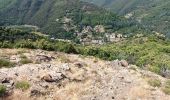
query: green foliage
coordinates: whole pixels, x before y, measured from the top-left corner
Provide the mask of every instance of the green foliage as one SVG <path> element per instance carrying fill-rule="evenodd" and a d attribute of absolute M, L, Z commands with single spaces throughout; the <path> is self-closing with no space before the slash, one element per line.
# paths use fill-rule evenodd
<path fill-rule="evenodd" d="M 92 27 L 96 26 L 97 25 L 104 25 L 107 31 L 112 32 L 116 31 L 120 31 L 122 33 L 136 33 L 140 31 L 146 29 L 140 28 L 143 27 L 135 24 L 137 24 L 135 20 L 127 20 L 122 17 L 118 16 L 111 12 L 91 4 L 79 1 L 80 0 L 47 0 L 49 1 L 43 0 L 20 0 L 22 1 L 18 0 L 10 1 L 12 0 L 8 0 L 6 1 L 15 2 L 9 4 L 10 6 L 3 7 L 5 8 L 0 11 L 0 25 L 12 25 L 11 28 L 16 28 L 20 30 L 25 30 L 26 32 L 35 31 L 40 31 L 47 34 L 51 35 L 52 37 L 64 39 L 74 40 L 77 37 L 74 33 L 78 31 L 82 31 L 83 27 L 88 25 Z M 65 22 L 65 18 L 71 19 L 70 20 L 69 22 Z M 12 39 L 17 37 L 10 38 L 9 36 L 9 40 L 14 40 Z M 4 0 L 0 0 L 0 2 L 4 2 Z M 24 24 L 29 24 L 26 26 L 22 25 Z M 30 36 L 30 38 L 36 38 L 31 36 Z M 19 9 L 25 9 L 23 10 L 17 10 Z M 27 36 L 27 33 L 23 35 Z M 36 29 L 39 27 L 41 29 Z M 31 25 L 35 25 L 36 26 L 31 26 Z M 6 4 L 8 3 L 10 2 L 6 2 Z M 27 46 L 31 46 L 33 45 L 29 45 Z M 16 26 L 19 25 L 21 26 Z"/>
<path fill-rule="evenodd" d="M 61 49 L 62 52 L 71 53 L 76 53 L 74 54 L 78 53 L 76 49 L 73 44 L 66 44 L 68 45 L 64 45 Z"/>
<path fill-rule="evenodd" d="M 21 58 L 20 63 L 22 64 L 26 64 L 34 62 L 33 61 L 29 59 L 24 55 L 21 55 L 20 58 Z"/>
<path fill-rule="evenodd" d="M 83 46 L 71 43 L 54 40 L 50 40 L 50 39 L 25 32 L 20 31 L 16 34 L 12 33 L 13 30 L 7 29 L 0 29 L 0 32 L 7 34 L 7 38 L 3 36 L 5 35 L 0 34 L 0 37 L 3 37 L 0 43 L 0 47 L 4 47 L 2 46 L 5 42 L 9 43 L 3 48 L 24 48 L 37 49 L 41 49 L 51 51 L 58 51 L 62 52 L 79 54 L 87 56 L 93 56 L 97 57 L 101 59 L 108 60 L 124 59 L 128 61 L 131 64 L 133 64 L 145 69 L 147 69 L 153 72 L 160 74 L 161 70 L 161 68 L 165 66 L 165 64 L 167 68 L 170 68 L 170 63 L 169 59 L 170 59 L 169 51 L 170 45 L 170 41 L 158 37 L 154 35 L 150 35 L 146 37 L 135 38 L 130 38 L 124 41 L 116 43 L 102 45 L 100 46 Z M 8 38 L 14 36 L 14 37 L 18 36 L 20 38 L 15 38 L 11 41 L 12 40 L 8 40 Z M 31 62 L 26 59 L 22 60 L 23 63 L 29 63 Z M 30 36 L 31 34 L 33 38 L 30 38 Z M 8 34 L 9 30 L 11 33 Z M 21 33 L 22 35 L 18 35 Z M 24 37 L 24 39 L 23 40 L 23 35 Z M 26 35 L 23 34 L 28 34 Z M 14 32 L 15 33 L 15 29 Z"/>
<path fill-rule="evenodd" d="M 64 17 L 66 17 L 72 19 L 72 21 L 68 23 L 66 23 L 68 26 L 71 32 L 75 31 L 74 27 L 76 26 L 85 25 L 94 25 L 102 23 L 104 23 L 104 21 L 107 21 L 107 23 L 113 19 L 114 21 L 114 17 L 116 19 L 115 15 L 108 15 L 107 17 L 107 14 L 105 10 L 93 5 L 87 3 L 81 2 L 78 0 L 51 0 L 47 1 L 39 0 L 38 1 L 32 0 L 21 0 L 23 1 L 17 0 L 13 1 L 9 0 L 3 1 L 5 0 L 0 0 L 0 3 L 9 5 L 8 4 L 11 2 L 15 2 L 16 3 L 11 3 L 11 7 L 6 6 L 5 8 L 5 5 L 0 13 L 0 24 L 4 25 L 9 24 L 9 25 L 22 24 L 36 25 L 36 26 L 40 27 L 40 30 L 46 33 L 49 33 L 61 38 L 67 38 L 74 37 L 73 33 L 70 34 L 70 33 L 63 29 Z M 98 16 L 100 15 L 101 12 L 103 16 Z M 24 11 L 22 10 L 17 10 L 20 9 L 24 9 Z M 84 8 L 83 9 L 84 6 L 88 6 Z M 58 19 L 58 21 L 55 20 Z M 1 4 L 0 7 L 1 9 Z M 9 10 L 12 9 L 14 10 Z"/>
<path fill-rule="evenodd" d="M 33 63 L 31 62 L 33 61 L 27 58 L 25 59 L 21 59 L 20 63 L 23 64 Z"/>
<path fill-rule="evenodd" d="M 14 67 L 12 66 L 16 65 L 8 60 L 4 59 L 0 59 L 0 68 L 5 67 L 9 68 L 10 67 Z"/>
<path fill-rule="evenodd" d="M 4 85 L 0 85 L 0 96 L 3 96 L 4 95 L 6 91 L 6 87 Z"/>
<path fill-rule="evenodd" d="M 26 81 L 19 81 L 21 82 L 17 82 L 15 86 L 17 89 L 26 90 L 30 88 L 30 84 Z"/>
<path fill-rule="evenodd" d="M 148 84 L 154 87 L 160 87 L 161 85 L 161 81 L 157 79 L 149 79 L 148 82 Z"/>
<path fill-rule="evenodd" d="M 164 88 L 162 90 L 164 93 L 170 95 L 170 80 L 168 80 L 165 84 Z"/>
<path fill-rule="evenodd" d="M 169 0 L 163 0 L 165 1 L 159 0 L 80 0 L 82 1 L 93 2 L 93 4 L 99 5 L 99 6 L 107 8 L 112 11 L 117 13 L 118 14 L 123 15 L 132 14 L 132 17 L 131 15 L 130 19 L 137 20 L 143 25 L 146 27 L 155 31 L 162 32 L 166 34 L 169 34 L 170 32 L 169 27 L 170 29 L 170 23 L 169 19 L 170 19 L 169 15 L 170 5 L 169 7 L 170 3 Z"/>

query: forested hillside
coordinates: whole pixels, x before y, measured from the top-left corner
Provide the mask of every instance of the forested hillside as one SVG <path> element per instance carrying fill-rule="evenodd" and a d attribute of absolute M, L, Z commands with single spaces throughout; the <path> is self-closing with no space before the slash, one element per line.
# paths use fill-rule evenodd
<path fill-rule="evenodd" d="M 117 16 L 111 13 L 107 12 L 103 9 L 97 7 L 91 4 L 82 2 L 79 2 L 79 0 L 19 0 L 13 1 L 8 0 L 8 2 L 3 0 L 0 0 L 0 2 L 2 2 L 1 8 L 3 7 L 3 9 L 1 9 L 0 15 L 0 24 L 3 25 L 27 24 L 34 25 L 40 27 L 43 32 L 48 33 L 56 33 L 58 34 L 66 32 L 66 28 L 69 32 L 73 31 L 73 32 L 80 29 L 84 25 L 90 25 L 92 26 L 100 24 L 111 25 L 120 20 Z"/>
<path fill-rule="evenodd" d="M 112 11 L 117 13 L 121 15 L 125 15 L 126 17 L 135 19 L 136 20 L 142 24 L 146 27 L 151 29 L 155 31 L 163 32 L 166 34 L 170 32 L 169 27 L 170 29 L 170 12 L 169 14 L 170 6 L 170 1 L 168 0 L 81 0 L 83 1 L 87 1 L 92 3 L 103 7 L 111 10 Z"/>
<path fill-rule="evenodd" d="M 134 37 L 135 38 L 130 38 L 121 42 L 110 44 L 103 45 L 99 46 L 91 46 L 93 45 L 85 46 L 79 45 L 71 43 L 54 40 L 49 39 L 49 38 L 37 35 L 33 33 L 25 32 L 21 30 L 17 30 L 3 27 L 0 27 L 0 48 L 21 48 L 40 49 L 52 51 L 59 51 L 68 53 L 72 53 L 79 54 L 87 56 L 93 56 L 106 60 L 126 59 L 129 63 L 137 65 L 141 67 L 157 73 L 161 75 L 162 68 L 170 68 L 169 64 L 170 64 L 169 58 L 170 59 L 169 53 L 170 47 L 170 41 L 165 39 L 166 38 L 154 35 L 144 36 L 138 38 Z"/>
<path fill-rule="evenodd" d="M 0 0 L 0 2 L 2 2 L 0 13 L 0 25 L 6 25 L 4 26 L 15 25 L 20 25 L 27 24 L 39 27 L 41 32 L 48 34 L 51 34 L 53 37 L 67 39 L 71 39 L 75 38 L 74 33 L 78 33 L 82 31 L 84 27 L 89 26 L 93 28 L 97 25 L 103 25 L 106 30 L 105 32 L 113 32 L 118 31 L 121 33 L 131 34 L 134 33 L 146 33 L 145 30 L 142 25 L 137 24 L 137 22 L 133 20 L 129 19 L 128 20 L 120 16 L 115 15 L 113 12 L 107 11 L 104 9 L 100 7 L 98 7 L 93 4 L 88 3 L 77 0 L 11 0 L 3 1 L 5 0 Z"/>

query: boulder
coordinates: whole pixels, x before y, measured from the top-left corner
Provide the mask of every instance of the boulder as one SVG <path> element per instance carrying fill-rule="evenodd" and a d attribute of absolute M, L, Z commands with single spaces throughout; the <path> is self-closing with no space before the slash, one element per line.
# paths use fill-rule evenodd
<path fill-rule="evenodd" d="M 41 79 L 47 82 L 55 82 L 52 78 L 52 76 L 48 74 L 46 75 L 44 75 Z"/>
<path fill-rule="evenodd" d="M 56 74 L 56 72 L 52 72 L 52 73 L 45 75 L 40 79 L 43 80 L 47 82 L 57 82 L 62 79 L 67 77 L 61 73 L 57 72 Z"/>
<path fill-rule="evenodd" d="M 128 63 L 126 60 L 121 60 L 120 62 L 121 66 L 126 67 L 128 67 L 129 64 Z"/>
<path fill-rule="evenodd" d="M 52 73 L 51 75 L 53 79 L 53 80 L 58 81 L 64 78 L 65 78 L 67 77 L 63 74 L 59 72 L 55 73 Z"/>
<path fill-rule="evenodd" d="M 55 58 L 51 56 L 51 57 L 44 55 L 36 55 L 36 61 L 39 62 L 48 62 L 52 60 L 52 59 L 56 59 Z"/>
<path fill-rule="evenodd" d="M 60 70 L 65 71 L 71 70 L 70 69 L 69 65 L 70 64 L 66 63 L 62 65 L 60 69 Z"/>

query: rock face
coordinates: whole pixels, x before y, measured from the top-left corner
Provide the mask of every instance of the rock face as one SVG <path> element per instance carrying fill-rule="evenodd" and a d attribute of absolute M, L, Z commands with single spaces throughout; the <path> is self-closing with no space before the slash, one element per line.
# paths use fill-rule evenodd
<path fill-rule="evenodd" d="M 70 55 L 61 53 L 42 51 L 46 53 L 41 53 L 36 50 L 33 50 L 26 54 L 26 55 L 32 58 L 33 61 L 37 59 L 37 55 L 44 55 L 42 56 L 38 56 L 38 59 L 43 59 L 40 63 L 32 64 L 25 64 L 23 65 L 17 64 L 16 67 L 10 68 L 0 68 L 0 83 L 7 87 L 7 93 L 11 95 L 1 98 L 0 100 L 57 100 L 113 100 L 111 99 L 120 100 L 169 100 L 170 96 L 163 93 L 160 88 L 154 88 L 149 85 L 143 77 L 149 76 L 150 77 L 154 77 L 161 80 L 163 83 L 166 79 L 162 77 L 147 71 L 137 69 L 133 70 L 131 64 L 130 66 L 126 60 L 105 61 L 99 60 L 96 62 L 93 61 L 97 58 L 89 57 L 84 58 L 78 55 Z M 30 85 L 29 89 L 25 90 L 21 90 L 16 88 L 15 84 L 20 81 L 27 81 Z M 7 49 L 3 51 L 5 55 L 5 53 L 17 51 L 15 50 Z M 67 59 L 65 58 L 69 59 L 69 63 L 63 62 L 62 59 Z M 50 58 L 52 56 L 59 59 Z M 61 60 L 58 58 L 62 58 Z"/>

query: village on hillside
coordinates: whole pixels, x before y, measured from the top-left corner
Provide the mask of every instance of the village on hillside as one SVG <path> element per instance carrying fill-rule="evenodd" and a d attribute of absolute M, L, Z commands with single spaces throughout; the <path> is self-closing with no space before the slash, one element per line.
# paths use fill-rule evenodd
<path fill-rule="evenodd" d="M 82 32 L 79 32 L 75 33 L 80 41 L 80 43 L 84 45 L 95 44 L 101 45 L 109 42 L 118 42 L 126 38 L 128 36 L 125 36 L 121 34 L 116 32 L 110 33 L 105 31 L 105 29 L 103 25 L 98 25 L 93 28 L 91 26 L 87 26 L 83 27 L 83 28 Z"/>

